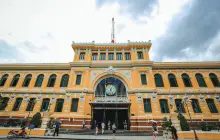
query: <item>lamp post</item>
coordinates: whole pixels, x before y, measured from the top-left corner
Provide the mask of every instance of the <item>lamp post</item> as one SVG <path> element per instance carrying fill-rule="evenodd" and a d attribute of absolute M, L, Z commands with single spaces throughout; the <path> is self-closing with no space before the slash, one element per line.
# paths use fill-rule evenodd
<path fill-rule="evenodd" d="M 192 125 L 192 120 L 188 107 L 187 103 L 192 102 L 189 98 L 188 100 L 188 98 L 185 94 L 182 101 L 182 103 L 184 103 L 185 104 L 187 108 L 187 112 L 188 112 L 191 123 Z M 194 126 L 193 129 L 195 140 L 199 140 L 196 133 Z"/>

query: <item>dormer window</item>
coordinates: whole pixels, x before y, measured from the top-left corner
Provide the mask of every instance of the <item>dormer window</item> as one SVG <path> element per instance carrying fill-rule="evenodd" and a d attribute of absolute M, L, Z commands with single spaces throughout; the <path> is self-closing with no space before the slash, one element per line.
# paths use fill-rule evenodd
<path fill-rule="evenodd" d="M 118 60 L 122 60 L 122 53 L 117 53 L 116 56 L 117 61 Z"/>
<path fill-rule="evenodd" d="M 125 53 L 125 60 L 131 60 L 131 58 L 130 53 Z"/>
<path fill-rule="evenodd" d="M 101 53 L 100 56 L 100 60 L 106 60 L 106 54 L 105 53 Z"/>
<path fill-rule="evenodd" d="M 114 60 L 114 53 L 109 53 L 108 56 L 108 60 Z"/>
<path fill-rule="evenodd" d="M 98 53 L 97 55 L 97 53 L 93 53 L 92 56 L 92 60 L 97 60 Z"/>
<path fill-rule="evenodd" d="M 85 53 L 80 53 L 80 58 L 78 59 L 83 60 L 85 59 Z"/>
<path fill-rule="evenodd" d="M 138 58 L 139 59 L 143 59 L 143 53 L 141 52 L 137 52 Z"/>

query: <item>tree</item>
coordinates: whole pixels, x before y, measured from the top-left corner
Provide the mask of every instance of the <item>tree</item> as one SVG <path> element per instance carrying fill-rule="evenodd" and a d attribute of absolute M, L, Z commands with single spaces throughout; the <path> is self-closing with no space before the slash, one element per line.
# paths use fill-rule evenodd
<path fill-rule="evenodd" d="M 41 115 L 38 111 L 33 117 L 31 121 L 31 124 L 38 128 L 39 127 L 40 127 L 42 120 L 41 119 Z"/>
<path fill-rule="evenodd" d="M 163 122 L 162 126 L 163 130 L 171 131 L 171 129 L 172 123 L 170 119 L 168 120 L 165 116 L 163 119 Z"/>
<path fill-rule="evenodd" d="M 177 116 L 180 121 L 180 124 L 182 131 L 189 131 L 190 130 L 189 127 L 188 123 L 185 118 L 181 113 L 182 112 L 178 112 L 178 116 Z"/>

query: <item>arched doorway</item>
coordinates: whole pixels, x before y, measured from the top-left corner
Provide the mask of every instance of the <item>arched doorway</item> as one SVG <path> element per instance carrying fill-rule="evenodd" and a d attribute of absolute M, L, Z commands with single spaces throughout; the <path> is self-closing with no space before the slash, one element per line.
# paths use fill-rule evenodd
<path fill-rule="evenodd" d="M 97 124 L 101 129 L 101 123 L 104 122 L 105 124 L 107 130 L 108 128 L 108 123 L 110 120 L 111 124 L 115 123 L 117 128 L 120 129 L 124 129 L 124 121 L 125 123 L 125 120 L 129 127 L 129 114 L 130 104 L 129 100 L 128 102 L 127 87 L 121 79 L 117 77 L 106 77 L 99 80 L 95 88 L 95 98 L 94 102 L 91 102 L 90 104 L 92 108 L 92 118 L 93 122 L 92 127 L 94 128 Z"/>

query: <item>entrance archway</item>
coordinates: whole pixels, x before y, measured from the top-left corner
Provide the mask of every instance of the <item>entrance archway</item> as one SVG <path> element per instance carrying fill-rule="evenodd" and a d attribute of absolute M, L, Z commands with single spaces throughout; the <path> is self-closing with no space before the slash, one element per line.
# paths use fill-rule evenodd
<path fill-rule="evenodd" d="M 128 101 L 127 88 L 123 82 L 122 81 L 122 80 L 116 77 L 106 77 L 104 78 L 99 80 L 99 81 L 96 86 L 95 91 L 95 101 L 90 103 L 90 104 L 92 108 L 92 119 L 93 123 L 92 126 L 94 129 L 97 124 L 100 129 L 101 127 L 101 123 L 104 122 L 106 127 L 107 130 L 109 121 L 111 122 L 111 127 L 114 122 L 116 125 L 117 129 L 124 129 L 124 124 L 125 120 L 126 122 L 129 127 L 130 102 Z"/>

